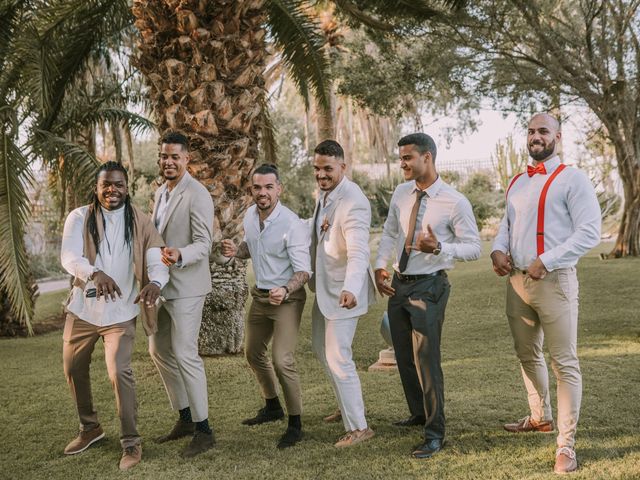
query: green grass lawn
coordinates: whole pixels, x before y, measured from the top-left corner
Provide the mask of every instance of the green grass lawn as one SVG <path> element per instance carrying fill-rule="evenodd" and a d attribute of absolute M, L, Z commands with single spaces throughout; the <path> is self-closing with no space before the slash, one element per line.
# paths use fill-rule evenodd
<path fill-rule="evenodd" d="M 92 370 L 94 399 L 108 438 L 80 455 L 67 457 L 61 451 L 76 433 L 77 419 L 62 370 L 60 331 L 32 338 L 0 340 L 0 424 L 1 434 L 0 478 L 15 479 L 220 478 L 350 478 L 519 479 L 552 478 L 556 435 L 534 434 L 510 435 L 500 425 L 528 414 L 525 393 L 504 313 L 505 280 L 493 275 L 486 252 L 480 261 L 458 265 L 450 274 L 452 290 L 443 333 L 442 352 L 446 386 L 447 448 L 430 460 L 414 460 L 408 455 L 420 438 L 420 430 L 395 428 L 390 423 L 407 415 L 398 373 L 371 373 L 366 370 L 385 346 L 379 332 L 379 321 L 387 303 L 381 299 L 360 322 L 354 345 L 354 356 L 359 369 L 369 421 L 376 432 L 374 439 L 351 449 L 337 450 L 332 445 L 342 433 L 341 424 L 326 425 L 320 419 L 336 407 L 327 378 L 310 350 L 310 296 L 301 328 L 297 358 L 303 384 L 305 442 L 291 449 L 279 452 L 274 445 L 285 427 L 283 422 L 254 427 L 241 426 L 240 421 L 263 405 L 251 372 L 242 356 L 205 359 L 208 377 L 211 420 L 216 430 L 218 447 L 188 462 L 177 455 L 187 440 L 157 446 L 151 439 L 169 430 L 174 420 L 161 381 L 147 353 L 144 334 L 140 327 L 133 361 L 139 401 L 139 430 L 143 437 L 143 462 L 131 472 L 121 473 L 117 468 L 120 453 L 119 430 L 111 388 L 106 375 L 101 344 L 97 346 Z M 581 469 L 572 479 L 640 478 L 640 260 L 599 261 L 597 254 L 611 247 L 605 244 L 580 261 L 581 303 L 579 330 L 579 353 L 583 373 L 584 391 L 577 446 Z M 41 297 L 55 303 L 55 295 Z"/>

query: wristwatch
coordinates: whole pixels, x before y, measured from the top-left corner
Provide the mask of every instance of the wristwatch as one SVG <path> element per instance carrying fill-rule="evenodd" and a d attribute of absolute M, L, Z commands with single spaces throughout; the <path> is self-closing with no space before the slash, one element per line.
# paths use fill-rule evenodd
<path fill-rule="evenodd" d="M 441 242 L 438 242 L 436 248 L 432 251 L 433 255 L 439 255 L 441 252 Z"/>
<path fill-rule="evenodd" d="M 285 289 L 286 293 L 283 300 L 284 301 L 288 300 L 289 296 L 289 290 L 287 286 L 285 284 L 284 286 L 280 287 Z"/>

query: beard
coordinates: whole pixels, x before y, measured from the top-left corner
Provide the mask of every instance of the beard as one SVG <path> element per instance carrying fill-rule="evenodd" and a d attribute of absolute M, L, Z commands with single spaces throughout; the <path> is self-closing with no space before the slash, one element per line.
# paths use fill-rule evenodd
<path fill-rule="evenodd" d="M 529 154 L 534 160 L 538 161 L 543 160 L 551 156 L 555 149 L 556 143 L 554 139 L 553 141 L 540 151 L 536 152 L 532 151 L 532 146 L 528 145 Z"/>

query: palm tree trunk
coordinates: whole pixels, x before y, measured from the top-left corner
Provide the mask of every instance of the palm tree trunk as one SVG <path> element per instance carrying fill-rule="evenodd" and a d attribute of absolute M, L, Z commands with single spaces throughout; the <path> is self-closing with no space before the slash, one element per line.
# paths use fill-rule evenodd
<path fill-rule="evenodd" d="M 240 240 L 243 215 L 250 202 L 247 192 L 250 174 L 256 162 L 259 131 L 258 117 L 265 103 L 264 77 L 266 52 L 263 0 L 173 1 L 134 0 L 133 11 L 140 34 L 137 66 L 145 76 L 150 87 L 150 99 L 160 130 L 179 129 L 189 135 L 192 159 L 189 166 L 190 173 L 207 187 L 213 198 L 215 206 L 213 258 L 219 257 L 219 241 L 225 238 Z M 220 266 L 214 261 L 211 265 L 213 289 L 205 304 L 200 339 L 200 353 L 208 355 L 242 351 L 244 308 L 247 292 L 245 268 L 241 261 L 232 266 Z"/>

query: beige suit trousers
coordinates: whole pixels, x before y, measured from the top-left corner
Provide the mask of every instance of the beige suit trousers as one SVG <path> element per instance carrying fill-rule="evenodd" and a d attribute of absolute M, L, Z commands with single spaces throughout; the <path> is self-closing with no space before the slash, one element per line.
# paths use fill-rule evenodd
<path fill-rule="evenodd" d="M 208 405 L 207 384 L 204 363 L 198 352 L 198 341 L 205 296 L 172 299 L 163 304 L 158 313 L 158 329 L 157 333 L 149 337 L 149 352 L 160 374 L 173 409 L 178 410 L 190 407 L 192 418 L 194 422 L 202 421 L 208 418 Z"/>
<path fill-rule="evenodd" d="M 262 293 L 254 287 L 251 293 L 253 298 L 247 318 L 245 339 L 247 360 L 255 374 L 261 389 L 262 394 L 265 399 L 274 398 L 278 395 L 276 377 L 282 388 L 289 415 L 301 415 L 302 411 L 301 391 L 300 384 L 295 362 L 295 351 L 302 314 L 306 299 L 306 293 L 304 288 L 292 293 L 287 301 L 279 305 L 272 305 L 268 303 L 268 293 Z M 268 345 L 271 340 L 273 361 L 267 355 Z"/>
<path fill-rule="evenodd" d="M 90 377 L 91 356 L 97 341 L 102 338 L 104 345 L 107 372 L 115 394 L 117 411 L 121 422 L 121 443 L 123 448 L 140 444 L 141 442 L 136 426 L 137 411 L 134 376 L 131 367 L 131 360 L 135 338 L 135 318 L 129 321 L 103 327 L 97 326 L 82 320 L 72 313 L 67 313 L 63 334 L 63 360 L 64 372 L 79 414 L 81 428 L 84 432 L 91 430 L 99 425 L 97 414 L 93 406 Z"/>
<path fill-rule="evenodd" d="M 557 380 L 558 416 L 558 446 L 574 447 L 582 393 L 582 381 L 577 352 L 578 294 L 578 282 L 575 268 L 571 267 L 550 272 L 541 280 L 534 280 L 520 271 L 513 271 L 508 281 L 506 311 L 527 392 L 531 415 L 534 420 L 549 420 L 553 418 L 550 404 L 548 371 L 543 352 L 543 341 L 546 339 L 551 361 L 551 365 Z"/>

